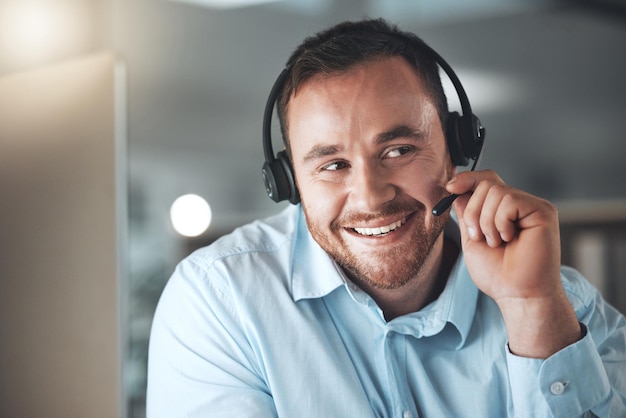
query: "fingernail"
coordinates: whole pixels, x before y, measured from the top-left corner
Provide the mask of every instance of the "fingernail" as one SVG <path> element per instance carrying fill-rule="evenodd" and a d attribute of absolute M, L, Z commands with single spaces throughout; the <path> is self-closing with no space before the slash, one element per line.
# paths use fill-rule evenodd
<path fill-rule="evenodd" d="M 467 229 L 467 231 L 471 239 L 476 239 L 477 233 L 475 228 L 471 226 L 468 226 Z"/>
<path fill-rule="evenodd" d="M 449 185 L 455 183 L 457 180 L 457 176 L 452 177 L 450 180 L 449 180 L 447 184 Z"/>

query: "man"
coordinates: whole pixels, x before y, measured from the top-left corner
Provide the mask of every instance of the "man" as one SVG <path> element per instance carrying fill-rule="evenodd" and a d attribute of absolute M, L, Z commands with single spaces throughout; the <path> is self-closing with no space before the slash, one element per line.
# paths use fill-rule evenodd
<path fill-rule="evenodd" d="M 456 173 L 446 139 L 447 107 L 434 60 L 422 51 L 421 40 L 380 20 L 343 23 L 306 40 L 291 57 L 278 105 L 283 134 L 301 201 L 271 219 L 247 225 L 187 258 L 178 266 L 159 302 L 151 335 L 147 409 L 149 417 L 505 417 L 626 416 L 626 322 L 575 270 L 561 268 L 557 211 L 550 203 L 509 186 L 491 171 Z M 453 206 L 459 225 L 447 212 L 438 217 L 431 212 L 439 201 L 450 194 L 459 195 Z"/>

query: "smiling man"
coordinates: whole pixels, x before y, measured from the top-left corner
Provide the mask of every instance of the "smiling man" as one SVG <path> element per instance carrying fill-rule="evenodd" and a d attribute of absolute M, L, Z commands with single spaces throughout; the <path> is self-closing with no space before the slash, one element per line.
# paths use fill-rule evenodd
<path fill-rule="evenodd" d="M 278 83 L 278 110 L 286 146 L 283 168 L 293 180 L 289 200 L 296 203 L 270 219 L 246 225 L 182 261 L 160 299 L 151 335 L 147 408 L 149 417 L 451 417 L 531 417 L 626 416 L 626 322 L 579 273 L 560 265 L 558 214 L 551 203 L 506 185 L 493 171 L 456 173 L 456 148 L 446 103 L 435 60 L 420 39 L 379 20 L 342 23 L 304 41 L 289 60 L 283 83 Z M 460 195 L 453 204 L 457 222 L 448 213 L 433 215 L 437 203 L 450 194 Z"/>
<path fill-rule="evenodd" d="M 403 58 L 393 57 L 355 65 L 349 72 L 331 77 L 318 76 L 304 83 L 290 100 L 288 113 L 290 149 L 303 208 L 310 233 L 318 244 L 337 262 L 357 285 L 377 299 L 388 319 L 423 307 L 437 281 L 436 274 L 440 268 L 444 240 L 442 233 L 447 217 L 435 218 L 428 209 L 445 194 L 444 185 L 452 175 L 452 168 L 447 154 L 444 135 L 436 110 L 415 72 Z"/>

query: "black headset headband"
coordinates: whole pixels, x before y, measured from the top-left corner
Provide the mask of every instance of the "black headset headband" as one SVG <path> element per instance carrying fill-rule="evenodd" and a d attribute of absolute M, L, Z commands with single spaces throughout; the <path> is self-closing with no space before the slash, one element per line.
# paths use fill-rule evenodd
<path fill-rule="evenodd" d="M 445 134 L 452 163 L 457 166 L 466 166 L 473 159 L 472 171 L 476 168 L 484 142 L 485 130 L 480 121 L 472 112 L 470 103 L 466 93 L 458 77 L 449 64 L 434 50 L 424 43 L 420 43 L 420 47 L 430 58 L 434 60 L 447 75 L 454 87 L 460 102 L 462 115 L 455 112 L 449 112 Z M 290 73 L 291 68 L 287 66 L 279 75 L 273 85 L 266 103 L 263 121 L 263 145 L 265 160 L 262 171 L 267 194 L 273 200 L 277 202 L 288 200 L 294 204 L 299 203 L 300 199 L 291 162 L 285 151 L 281 151 L 275 155 L 273 150 L 271 134 L 271 123 L 273 111 L 279 95 L 282 91 L 286 80 Z"/>

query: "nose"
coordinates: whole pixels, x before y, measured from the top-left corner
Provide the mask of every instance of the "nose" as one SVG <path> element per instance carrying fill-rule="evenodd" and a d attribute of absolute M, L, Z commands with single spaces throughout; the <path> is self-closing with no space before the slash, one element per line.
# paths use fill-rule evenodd
<path fill-rule="evenodd" d="M 391 181 L 388 175 L 382 167 L 378 167 L 366 164 L 362 164 L 360 168 L 355 170 L 353 165 L 353 172 L 350 179 L 352 184 L 350 193 L 351 205 L 355 210 L 363 212 L 374 212 L 378 210 L 386 203 L 396 198 L 397 190 Z"/>

